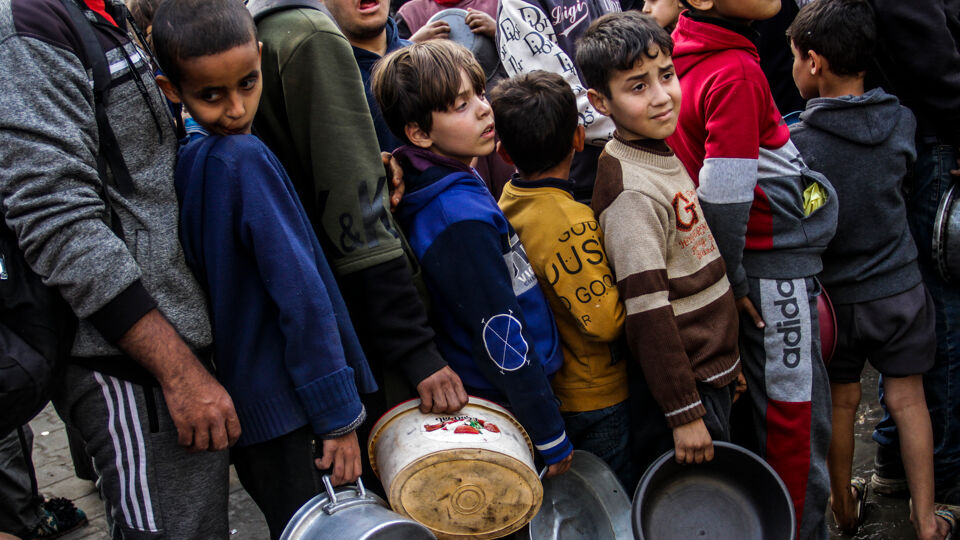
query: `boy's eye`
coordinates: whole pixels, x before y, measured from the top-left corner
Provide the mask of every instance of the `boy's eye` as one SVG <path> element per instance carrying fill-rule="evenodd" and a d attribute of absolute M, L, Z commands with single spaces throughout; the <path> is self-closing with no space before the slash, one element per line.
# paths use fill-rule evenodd
<path fill-rule="evenodd" d="M 202 101 L 209 102 L 215 102 L 221 98 L 221 93 L 218 91 L 206 91 L 201 93 L 199 97 Z"/>
<path fill-rule="evenodd" d="M 241 89 L 247 90 L 251 89 L 256 86 L 257 81 L 257 77 L 250 77 L 243 80 L 240 85 Z"/>
<path fill-rule="evenodd" d="M 639 83 L 634 86 L 632 90 L 635 92 L 639 92 L 643 91 L 646 87 L 647 86 L 643 83 Z"/>
<path fill-rule="evenodd" d="M 663 80 L 667 81 L 673 78 L 674 74 L 673 72 L 667 72 L 662 75 Z"/>
<path fill-rule="evenodd" d="M 461 111 L 465 109 L 467 105 L 468 104 L 464 101 L 461 101 L 457 103 L 456 109 L 457 111 Z"/>

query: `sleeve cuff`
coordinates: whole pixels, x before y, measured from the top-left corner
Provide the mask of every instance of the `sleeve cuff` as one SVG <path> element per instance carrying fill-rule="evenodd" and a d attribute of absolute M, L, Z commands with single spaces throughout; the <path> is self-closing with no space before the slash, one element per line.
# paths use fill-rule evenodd
<path fill-rule="evenodd" d="M 559 462 L 566 458 L 573 450 L 573 446 L 571 442 L 564 431 L 555 440 L 541 444 L 535 444 L 535 446 L 543 458 L 546 465 L 551 465 Z"/>
<path fill-rule="evenodd" d="M 142 281 L 138 279 L 123 291 L 94 313 L 87 318 L 106 340 L 111 343 L 115 343 L 138 321 L 149 312 L 157 307 L 157 303 L 143 285 Z"/>
<path fill-rule="evenodd" d="M 667 424 L 672 429 L 696 420 L 706 415 L 706 409 L 699 398 L 697 401 L 679 409 L 669 412 L 665 414 Z"/>
<path fill-rule="evenodd" d="M 320 439 L 332 439 L 340 437 L 354 431 L 365 421 L 367 414 L 364 406 L 361 406 L 361 410 L 360 413 L 353 422 L 344 427 L 327 433 L 319 434 Z"/>
<path fill-rule="evenodd" d="M 349 367 L 344 367 L 339 370 L 296 388 L 297 395 L 307 414 L 315 434 L 345 433 L 353 430 L 342 431 L 356 422 L 358 415 L 363 415 L 363 406 L 361 402 L 354 382 L 353 369 Z"/>

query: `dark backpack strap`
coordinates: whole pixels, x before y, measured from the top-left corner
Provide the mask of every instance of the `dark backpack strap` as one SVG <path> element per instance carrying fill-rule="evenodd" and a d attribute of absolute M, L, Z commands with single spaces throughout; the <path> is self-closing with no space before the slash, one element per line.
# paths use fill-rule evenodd
<path fill-rule="evenodd" d="M 91 70 L 93 74 L 94 86 L 94 103 L 99 136 L 98 167 L 102 181 L 108 182 L 111 177 L 107 172 L 107 167 L 113 173 L 111 185 L 120 193 L 125 196 L 132 194 L 134 190 L 132 179 L 121 152 L 120 147 L 110 124 L 106 109 L 108 101 L 111 76 L 105 53 L 97 38 L 91 23 L 73 0 L 61 0 L 73 22 Z M 105 201 L 109 205 L 109 197 L 104 197 Z"/>
<path fill-rule="evenodd" d="M 97 158 L 98 175 L 101 180 L 101 198 L 104 202 L 106 210 L 106 222 L 121 240 L 125 239 L 121 223 L 114 209 L 107 188 L 108 183 L 124 196 L 129 196 L 134 190 L 132 179 L 121 152 L 119 144 L 110 125 L 106 108 L 111 80 L 109 65 L 105 53 L 96 36 L 92 24 L 73 0 L 61 0 L 72 21 L 82 45 L 89 69 L 92 71 L 94 83 L 94 101 L 99 143 Z"/>

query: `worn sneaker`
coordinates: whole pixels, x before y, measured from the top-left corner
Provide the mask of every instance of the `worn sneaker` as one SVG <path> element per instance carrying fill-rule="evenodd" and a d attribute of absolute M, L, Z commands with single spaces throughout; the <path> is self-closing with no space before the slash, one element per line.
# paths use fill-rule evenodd
<path fill-rule="evenodd" d="M 42 505 L 44 516 L 32 532 L 27 536 L 25 540 L 38 539 L 54 539 L 85 525 L 89 522 L 83 511 L 75 507 L 71 501 L 65 498 L 57 497 L 45 501 Z"/>
<path fill-rule="evenodd" d="M 910 495 L 901 459 L 898 453 L 878 444 L 875 459 L 875 468 L 870 481 L 872 490 L 878 494 L 891 497 L 904 497 Z"/>

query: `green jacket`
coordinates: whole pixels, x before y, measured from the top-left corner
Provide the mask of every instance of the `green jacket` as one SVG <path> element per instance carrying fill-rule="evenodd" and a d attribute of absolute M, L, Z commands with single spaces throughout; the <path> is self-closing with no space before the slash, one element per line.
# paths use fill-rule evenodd
<path fill-rule="evenodd" d="M 398 368 L 412 386 L 447 365 L 437 351 L 422 302 L 413 283 L 411 269 L 405 257 L 397 227 L 389 210 L 389 191 L 372 119 L 367 105 L 362 80 L 350 44 L 329 17 L 317 9 L 293 8 L 266 14 L 257 24 L 262 47 L 263 94 L 253 129 L 281 160 L 295 187 L 337 278 L 362 344 L 375 373 L 385 373 L 382 369 Z"/>
<path fill-rule="evenodd" d="M 278 156 L 294 184 L 336 273 L 343 275 L 402 256 L 402 249 L 396 227 L 388 209 L 388 186 L 381 160 L 374 127 L 365 97 L 361 77 L 350 45 L 332 20 L 320 11 L 309 9 L 290 9 L 266 16 L 258 25 L 258 34 L 262 44 L 263 95 L 255 124 L 256 132 Z"/>

